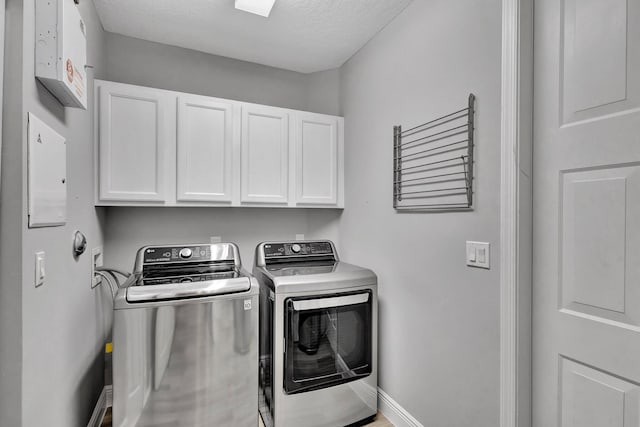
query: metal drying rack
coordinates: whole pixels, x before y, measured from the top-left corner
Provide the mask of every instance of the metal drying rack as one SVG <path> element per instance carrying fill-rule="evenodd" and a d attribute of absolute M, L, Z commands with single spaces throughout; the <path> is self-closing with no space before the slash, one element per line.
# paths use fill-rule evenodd
<path fill-rule="evenodd" d="M 397 211 L 422 211 L 426 212 L 460 210 L 470 210 L 473 205 L 474 127 L 475 95 L 470 93 L 467 107 L 403 131 L 401 126 L 394 126 L 394 172 L 393 205 Z"/>

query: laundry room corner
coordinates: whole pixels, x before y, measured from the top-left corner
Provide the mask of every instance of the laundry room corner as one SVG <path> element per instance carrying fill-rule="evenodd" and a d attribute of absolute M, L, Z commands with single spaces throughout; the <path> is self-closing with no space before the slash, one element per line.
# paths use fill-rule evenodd
<path fill-rule="evenodd" d="M 133 427 L 176 426 L 261 427 L 410 427 L 455 426 L 494 427 L 500 424 L 501 0 L 384 0 L 347 2 L 258 0 L 243 1 L 5 0 L 5 22 L 0 199 L 0 426 L 97 427 L 110 404 L 106 426 Z M 41 53 L 66 47 L 61 37 L 87 60 Z"/>

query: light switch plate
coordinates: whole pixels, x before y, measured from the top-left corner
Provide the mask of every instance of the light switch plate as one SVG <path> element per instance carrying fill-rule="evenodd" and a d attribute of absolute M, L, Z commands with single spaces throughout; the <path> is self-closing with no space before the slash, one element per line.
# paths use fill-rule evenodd
<path fill-rule="evenodd" d="M 45 264 L 45 252 L 41 251 L 35 253 L 35 263 L 34 268 L 35 266 L 34 276 L 35 286 L 36 288 L 42 286 L 45 282 L 46 275 Z"/>
<path fill-rule="evenodd" d="M 486 269 L 490 269 L 490 243 L 485 242 L 466 241 L 466 262 L 467 266 L 482 268 Z"/>

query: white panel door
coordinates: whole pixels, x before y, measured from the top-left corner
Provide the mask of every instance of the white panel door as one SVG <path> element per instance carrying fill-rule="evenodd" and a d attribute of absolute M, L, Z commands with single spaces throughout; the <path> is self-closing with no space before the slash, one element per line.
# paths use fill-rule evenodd
<path fill-rule="evenodd" d="M 535 7 L 534 191 L 533 306 L 533 427 L 638 427 L 640 423 L 640 21 L 640 0 L 538 0 Z"/>
<path fill-rule="evenodd" d="M 99 200 L 104 201 L 165 202 L 165 180 L 170 178 L 165 177 L 165 151 L 170 143 L 175 142 L 175 136 L 171 134 L 171 124 L 174 120 L 169 115 L 173 103 L 170 96 L 165 92 L 147 88 L 106 82 L 102 82 L 99 91 Z"/>
<path fill-rule="evenodd" d="M 242 105 L 241 183 L 241 203 L 260 203 L 283 204 L 288 203 L 289 143 L 289 116 L 287 111 L 273 107 L 268 107 L 252 105 Z"/>
<path fill-rule="evenodd" d="M 296 125 L 297 133 L 295 141 L 296 145 L 296 203 L 304 204 L 336 205 L 338 200 L 337 194 L 338 190 L 338 168 L 339 118 L 309 113 L 296 113 Z"/>
<path fill-rule="evenodd" d="M 178 100 L 177 151 L 177 201 L 199 201 L 230 202 L 232 185 L 233 115 L 233 106 L 232 102 L 197 96 L 181 95 Z"/>

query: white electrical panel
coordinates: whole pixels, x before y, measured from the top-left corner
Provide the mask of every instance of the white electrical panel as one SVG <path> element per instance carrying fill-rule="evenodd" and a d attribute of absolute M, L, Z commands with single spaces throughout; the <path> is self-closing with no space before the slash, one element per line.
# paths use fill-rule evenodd
<path fill-rule="evenodd" d="M 28 137 L 28 193 L 29 205 L 28 209 L 29 221 L 29 227 L 63 226 L 66 222 L 67 191 L 66 186 L 66 145 L 65 138 L 61 136 L 34 115 L 29 112 Z"/>
<path fill-rule="evenodd" d="M 87 105 L 86 44 L 86 28 L 78 9 L 73 0 L 37 0 L 36 5 L 36 76 L 62 104 L 71 107 L 86 109 Z"/>

